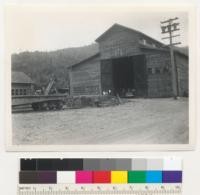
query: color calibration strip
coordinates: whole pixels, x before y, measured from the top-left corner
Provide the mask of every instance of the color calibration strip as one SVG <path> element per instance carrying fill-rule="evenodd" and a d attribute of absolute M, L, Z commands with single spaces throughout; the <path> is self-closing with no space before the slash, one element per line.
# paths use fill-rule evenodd
<path fill-rule="evenodd" d="M 19 184 L 63 184 L 61 183 L 69 184 L 98 184 L 96 183 L 105 184 L 120 184 L 143 183 L 182 183 L 182 161 L 179 159 L 170 158 L 162 159 L 141 159 L 136 159 L 21 159 L 20 167 L 21 169 L 19 175 Z"/>

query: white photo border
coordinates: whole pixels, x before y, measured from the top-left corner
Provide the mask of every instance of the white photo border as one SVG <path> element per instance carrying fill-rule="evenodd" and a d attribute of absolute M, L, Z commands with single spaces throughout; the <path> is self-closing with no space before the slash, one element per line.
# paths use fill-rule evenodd
<path fill-rule="evenodd" d="M 121 5 L 106 5 L 96 6 L 96 9 L 134 9 L 139 10 L 139 9 L 151 11 L 161 11 L 162 9 L 166 10 L 175 11 L 184 11 L 188 12 L 189 22 L 189 143 L 187 144 L 141 144 L 125 145 L 127 144 L 97 145 L 58 145 L 13 145 L 12 140 L 12 125 L 11 102 L 11 60 L 10 58 L 11 54 L 8 48 L 5 48 L 5 93 L 5 120 L 6 142 L 6 150 L 9 151 L 80 151 L 86 152 L 109 151 L 117 152 L 124 151 L 170 151 L 191 150 L 195 150 L 196 136 L 197 112 L 196 108 L 197 104 L 197 94 L 196 90 L 197 84 L 197 44 L 195 40 L 197 40 L 197 11 L 195 6 L 191 4 L 168 5 L 160 5 L 156 4 L 146 5 L 123 4 Z M 21 5 L 6 5 L 5 8 L 11 6 L 23 6 Z M 82 6 L 91 6 L 89 5 L 77 5 L 80 10 Z M 6 37 L 6 31 L 5 34 L 5 47 L 8 37 Z M 33 4 L 27 6 L 38 6 Z M 49 5 L 42 5 L 44 8 Z M 67 5 L 68 9 L 71 8 Z M 6 17 L 5 19 L 5 25 L 6 23 Z"/>

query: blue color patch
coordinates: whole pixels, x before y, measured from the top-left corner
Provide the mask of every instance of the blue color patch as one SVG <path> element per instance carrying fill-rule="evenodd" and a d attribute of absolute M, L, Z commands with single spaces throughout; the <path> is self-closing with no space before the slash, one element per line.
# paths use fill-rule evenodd
<path fill-rule="evenodd" d="M 146 183 L 162 183 L 162 171 L 147 171 L 146 174 Z"/>

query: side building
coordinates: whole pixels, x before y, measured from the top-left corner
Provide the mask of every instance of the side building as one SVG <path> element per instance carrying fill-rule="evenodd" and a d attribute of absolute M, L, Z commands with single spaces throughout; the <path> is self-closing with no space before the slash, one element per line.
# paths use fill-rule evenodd
<path fill-rule="evenodd" d="M 24 73 L 22 72 L 12 71 L 11 84 L 12 85 L 11 88 L 12 91 L 11 92 L 12 96 L 17 96 L 32 95 L 34 92 L 34 83 L 30 77 Z"/>
<path fill-rule="evenodd" d="M 125 92 L 130 91 L 134 92 L 134 95 L 138 97 L 168 97 L 173 96 L 172 85 L 172 77 L 170 59 L 170 52 L 167 46 L 143 33 L 118 24 L 115 24 L 111 27 L 99 37 L 96 40 L 99 46 L 99 52 L 91 57 L 71 66 L 69 69 L 70 81 L 70 94 L 74 96 L 87 95 L 101 95 L 110 93 L 114 95 L 118 94 L 122 96 Z M 188 93 L 188 54 L 183 52 L 176 46 L 174 50 L 176 69 L 177 87 L 179 96 L 186 96 Z"/>

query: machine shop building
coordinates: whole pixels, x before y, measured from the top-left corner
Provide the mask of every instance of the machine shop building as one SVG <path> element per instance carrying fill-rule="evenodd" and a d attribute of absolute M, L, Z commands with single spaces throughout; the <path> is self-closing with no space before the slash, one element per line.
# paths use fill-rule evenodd
<path fill-rule="evenodd" d="M 127 91 L 133 91 L 136 97 L 168 97 L 173 96 L 172 83 L 172 76 L 169 47 L 141 32 L 118 24 L 113 24 L 109 29 L 96 39 L 99 47 L 99 52 L 92 56 L 80 62 L 69 67 L 70 89 L 70 94 L 74 96 L 87 95 L 97 95 L 110 94 L 123 96 L 123 93 Z M 179 50 L 177 46 L 174 50 L 175 59 L 178 96 L 184 96 L 188 94 L 188 53 Z"/>
<path fill-rule="evenodd" d="M 12 81 L 11 80 L 12 84 L 11 89 L 12 96 L 17 96 L 32 95 L 33 93 L 34 87 L 34 83 L 30 77 L 24 73 L 22 72 L 12 71 L 12 79 L 11 77 Z"/>

